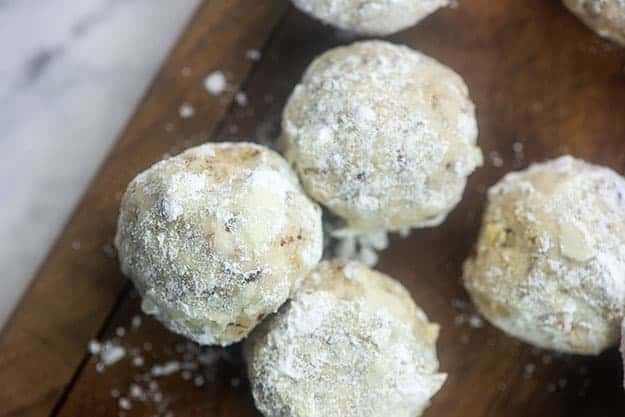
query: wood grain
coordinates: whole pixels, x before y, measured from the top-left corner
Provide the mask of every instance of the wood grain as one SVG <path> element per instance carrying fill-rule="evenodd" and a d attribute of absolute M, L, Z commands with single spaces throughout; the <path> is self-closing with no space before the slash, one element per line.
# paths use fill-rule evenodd
<path fill-rule="evenodd" d="M 246 50 L 261 47 L 284 10 L 286 1 L 250 2 L 245 0 L 207 1 L 201 8 L 165 65 L 130 123 L 94 181 L 3 332 L 0 344 L 0 416 L 49 416 L 86 356 L 85 347 L 88 340 L 97 336 L 118 298 L 125 282 L 118 271 L 116 261 L 107 257 L 102 248 L 112 240 L 120 196 L 129 180 L 140 171 L 166 154 L 198 142 L 209 136 L 224 114 L 234 93 L 230 91 L 218 98 L 209 96 L 202 86 L 204 76 L 215 69 L 228 68 L 228 81 L 235 90 L 251 68 L 252 62 L 243 58 Z M 194 118 L 181 120 L 177 112 L 184 101 L 196 109 Z M 185 77 L 181 71 L 184 65 L 191 69 L 191 74 Z"/>
<path fill-rule="evenodd" d="M 405 240 L 394 236 L 378 267 L 406 285 L 431 319 L 443 325 L 438 346 L 442 368 L 450 377 L 425 416 L 464 417 L 580 417 L 625 415 L 625 396 L 621 390 L 622 368 L 616 349 L 595 358 L 555 355 L 533 349 L 486 325 L 475 327 L 466 323 L 474 314 L 460 283 L 461 265 L 475 240 L 486 189 L 509 170 L 521 168 L 532 162 L 567 153 L 625 172 L 625 51 L 595 36 L 555 0 L 463 0 L 458 7 L 442 10 L 416 27 L 390 38 L 425 52 L 458 71 L 465 78 L 477 107 L 481 145 L 486 155 L 486 165 L 472 176 L 461 204 L 441 227 L 417 231 Z M 284 9 L 286 2 L 237 2 L 209 2 L 198 15 L 167 64 L 78 211 L 80 226 L 70 226 L 47 262 L 68 276 L 39 293 L 46 303 L 39 307 L 28 294 L 16 317 L 28 316 L 30 321 L 13 322 L 13 333 L 25 333 L 32 325 L 52 327 L 45 335 L 60 344 L 71 338 L 70 356 L 80 357 L 78 339 L 94 335 L 115 297 L 110 282 L 119 278 L 113 261 L 97 255 L 99 245 L 111 237 L 118 202 L 100 195 L 121 190 L 130 177 L 166 152 L 174 152 L 204 139 L 225 140 L 249 139 L 272 145 L 279 132 L 279 117 L 284 101 L 310 61 L 321 51 L 356 39 L 324 26 L 290 8 L 265 48 L 263 58 L 242 87 L 249 99 L 247 107 L 233 106 L 228 110 L 196 88 L 202 74 L 216 66 L 238 75 L 232 81 L 241 80 L 245 70 L 240 51 L 225 49 L 225 37 L 238 46 L 254 40 L 261 44 Z M 77 374 L 74 385 L 56 411 L 62 416 L 117 416 L 121 409 L 110 390 L 119 390 L 122 396 L 150 366 L 180 357 L 176 350 L 184 341 L 147 317 L 142 326 L 119 339 L 127 348 L 139 348 L 147 360 L 143 367 L 135 367 L 126 359 L 102 373 L 96 371 L 97 358 L 90 358 Z M 227 350 L 233 359 L 219 362 L 200 372 L 214 376 L 199 387 L 178 373 L 158 379 L 160 389 L 168 398 L 166 409 L 178 416 L 256 416 L 236 347 Z M 94 292 L 87 297 L 90 306 L 99 305 L 99 320 L 87 319 L 80 292 L 68 294 L 69 285 L 84 275 L 107 283 L 97 299 Z M 100 335 L 104 339 L 115 337 L 118 327 L 129 328 L 132 318 L 139 313 L 137 300 L 127 295 Z M 47 381 L 42 374 L 33 378 L 24 360 L 34 361 L 44 348 L 30 335 L 27 340 L 35 350 L 12 366 L 12 373 L 0 372 L 0 382 L 14 378 Z M 64 333 L 45 295 L 53 291 L 67 293 L 66 302 L 75 304 L 79 320 L 72 322 L 63 314 Z M 128 417 L 165 414 L 150 402 L 133 401 L 133 409 L 121 412 Z M 194 103 L 197 117 L 178 121 L 177 109 L 183 99 Z M 93 252 L 68 252 L 68 244 L 91 235 Z M 23 347 L 15 337 L 13 344 L 0 346 L 0 358 Z M 179 70 L 188 65 L 193 71 L 192 80 L 180 79 Z M 144 351 L 145 341 L 159 351 Z M 172 121 L 176 124 L 164 134 L 164 125 Z M 218 119 L 220 128 L 215 134 L 210 134 Z M 48 276 L 45 266 L 37 281 Z M 77 269 L 84 262 L 92 269 Z M 9 361 L 0 360 L 1 371 Z M 93 223 L 107 223 L 98 228 Z"/>

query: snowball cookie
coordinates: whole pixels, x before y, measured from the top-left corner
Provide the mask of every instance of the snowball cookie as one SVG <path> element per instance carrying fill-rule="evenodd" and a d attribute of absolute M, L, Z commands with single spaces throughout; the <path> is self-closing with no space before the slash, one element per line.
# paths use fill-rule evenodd
<path fill-rule="evenodd" d="M 305 280 L 302 288 L 279 312 L 262 323 L 245 342 L 244 352 L 248 365 L 248 373 L 257 407 L 267 417 L 417 417 L 429 404 L 429 400 L 443 385 L 447 375 L 439 373 L 435 344 L 439 329 L 438 325 L 429 322 L 423 311 L 417 307 L 407 291 L 396 281 L 359 263 L 351 262 L 333 261 L 320 264 Z"/>
<path fill-rule="evenodd" d="M 479 310 L 489 321 L 506 332 L 538 347 L 579 354 L 597 354 L 618 342 L 625 305 L 625 180 L 610 169 L 589 164 L 567 156 L 535 165 L 524 171 L 509 174 L 488 191 L 488 202 L 475 254 L 466 261 L 464 269 L 465 286 Z"/>
<path fill-rule="evenodd" d="M 248 143 L 209 143 L 189 150 L 177 156 L 157 163 L 130 182 L 122 201 L 115 242 L 123 272 L 130 277 L 143 297 L 143 307 L 146 312 L 154 315 L 170 329 L 202 344 L 228 345 L 244 338 L 259 321 L 280 307 L 303 278 L 320 260 L 322 249 L 321 209 L 303 194 L 296 177 L 285 160 L 276 153 L 264 147 Z"/>
<path fill-rule="evenodd" d="M 318 57 L 311 65 L 289 99 L 283 115 L 283 139 L 286 155 L 296 169 L 307 192 L 341 218 L 355 231 L 393 230 L 438 225 L 460 200 L 469 174 L 482 162 L 482 156 L 476 142 L 478 132 L 472 103 L 463 80 L 454 72 L 431 58 L 409 48 L 379 41 L 368 41 L 334 49 Z"/>
<path fill-rule="evenodd" d="M 563 0 L 565 5 L 587 25 L 601 36 L 612 40 L 625 46 L 625 1 L 621 0 Z"/>
<path fill-rule="evenodd" d="M 294 6 L 327 24 L 335 26 L 341 29 L 350 31 L 365 35 L 386 35 L 394 33 L 409 27 L 415 24 L 438 9 L 448 4 L 449 0 L 293 0 Z"/>

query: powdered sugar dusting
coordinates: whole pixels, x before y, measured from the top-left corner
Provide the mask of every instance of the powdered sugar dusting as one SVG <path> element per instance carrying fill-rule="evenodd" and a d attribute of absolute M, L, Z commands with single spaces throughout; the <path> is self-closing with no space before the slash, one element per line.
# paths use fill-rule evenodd
<path fill-rule="evenodd" d="M 226 89 L 227 85 L 227 81 L 225 76 L 222 71 L 214 71 L 206 76 L 204 80 L 204 86 L 207 92 L 213 95 L 219 95 L 223 93 Z"/>
<path fill-rule="evenodd" d="M 378 253 L 386 249 L 389 243 L 387 232 L 381 231 L 355 234 L 349 230 L 345 229 L 332 230 L 328 225 L 330 237 L 337 239 L 332 249 L 332 254 L 340 259 L 349 260 L 357 260 L 371 267 L 376 265 L 379 259 Z"/>
<path fill-rule="evenodd" d="M 113 340 L 103 343 L 93 340 L 88 343 L 88 351 L 93 355 L 98 356 L 97 369 L 102 372 L 108 367 L 113 365 L 122 359 L 126 356 L 126 351 L 120 344 Z"/>
<path fill-rule="evenodd" d="M 625 1 L 621 0 L 596 0 L 592 1 L 584 0 L 564 0 L 564 4 L 574 13 L 590 27 L 602 37 L 610 39 L 620 44 L 625 46 Z"/>
<path fill-rule="evenodd" d="M 217 348 L 203 348 L 192 342 L 177 342 L 172 346 L 160 344 L 158 350 L 153 350 L 151 342 L 144 342 L 142 346 L 136 346 L 128 342 L 122 344 L 122 340 L 117 337 L 101 342 L 92 339 L 87 349 L 92 353 L 96 351 L 100 353 L 95 368 L 99 372 L 119 372 L 127 366 L 123 361 L 129 361 L 132 366 L 131 380 L 123 385 L 115 385 L 109 388 L 111 400 L 116 403 L 120 416 L 131 410 L 152 410 L 153 416 L 164 417 L 173 417 L 172 407 L 176 405 L 177 397 L 168 392 L 166 387 L 172 379 L 179 379 L 178 384 L 188 384 L 187 391 L 215 380 L 218 365 L 223 362 L 232 362 L 233 359 L 228 351 Z M 122 356 L 117 356 L 114 361 L 108 359 L 105 366 L 103 356 L 109 355 L 107 352 L 122 351 L 126 353 Z M 108 380 L 119 381 L 114 376 Z"/>
<path fill-rule="evenodd" d="M 345 30 L 368 35 L 388 35 L 413 25 L 439 8 L 449 4 L 449 0 L 330 0 L 321 1 L 315 0 L 293 0 L 294 5 L 303 11 L 310 14 L 324 22 L 331 24 Z"/>
<path fill-rule="evenodd" d="M 123 200 L 116 240 L 122 270 L 131 277 L 142 294 L 144 311 L 157 317 L 172 331 L 183 334 L 202 344 L 228 344 L 245 337 L 261 318 L 275 311 L 287 298 L 296 284 L 320 259 L 322 247 L 321 212 L 302 192 L 295 175 L 279 155 L 261 146 L 247 143 L 223 143 L 202 145 L 160 162 L 136 177 L 130 185 Z"/>
<path fill-rule="evenodd" d="M 516 336 L 540 347 L 576 353 L 598 353 L 617 342 L 621 320 L 625 312 L 625 180 L 612 170 L 566 156 L 545 163 L 533 165 L 525 171 L 508 174 L 488 192 L 489 201 L 477 249 L 477 257 L 469 259 L 465 266 L 465 282 L 483 314 L 496 325 Z"/>
<path fill-rule="evenodd" d="M 333 49 L 316 59 L 308 68 L 301 83 L 295 88 L 285 108 L 282 128 L 287 158 L 294 164 L 308 193 L 346 221 L 348 227 L 355 231 L 399 230 L 408 227 L 423 227 L 439 224 L 460 199 L 467 177 L 482 161 L 481 152 L 475 145 L 477 134 L 473 105 L 468 97 L 466 85 L 457 74 L 430 58 L 408 48 L 379 41 L 368 41 Z"/>
<path fill-rule="evenodd" d="M 191 104 L 187 103 L 184 103 L 180 106 L 179 110 L 179 114 L 181 118 L 185 119 L 193 117 L 195 113 L 195 109 L 194 108 Z"/>
<path fill-rule="evenodd" d="M 384 303 L 375 301 L 377 297 L 393 299 L 400 310 L 404 308 L 408 311 L 415 308 L 407 294 L 398 298 L 383 291 L 384 285 L 376 280 L 389 278 L 371 275 L 363 265 L 335 263 L 321 265 L 309 279 L 305 288 L 276 315 L 266 321 L 245 345 L 250 377 L 257 406 L 265 415 L 282 416 L 293 415 L 283 410 L 299 410 L 300 414 L 339 417 L 391 415 L 401 417 L 416 417 L 428 406 L 430 397 L 443 385 L 446 376 L 436 372 L 438 366 L 434 344 L 436 337 L 436 326 L 429 324 L 423 313 L 412 312 L 408 321 L 383 307 Z M 362 297 L 363 286 L 371 293 Z M 340 275 L 344 267 L 346 276 Z M 338 274 L 330 279 L 332 273 Z"/>
<path fill-rule="evenodd" d="M 188 200 L 191 205 L 199 200 L 201 195 L 200 193 L 206 186 L 206 177 L 200 174 L 191 174 L 184 172 L 176 172 L 169 180 L 169 185 L 166 190 L 162 201 L 163 214 L 168 221 L 175 221 L 184 211 L 184 206 Z"/>
<path fill-rule="evenodd" d="M 250 49 L 246 51 L 245 55 L 246 59 L 250 60 L 251 61 L 258 61 L 260 60 L 262 56 L 261 52 L 255 49 Z"/>

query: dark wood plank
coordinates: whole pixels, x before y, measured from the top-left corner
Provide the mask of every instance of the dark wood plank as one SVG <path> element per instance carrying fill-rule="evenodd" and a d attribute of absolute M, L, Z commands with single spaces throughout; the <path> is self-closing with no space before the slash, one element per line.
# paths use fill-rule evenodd
<path fill-rule="evenodd" d="M 531 349 L 488 326 L 473 328 L 465 323 L 457 324 L 459 317 L 470 318 L 474 312 L 468 307 L 461 311 L 451 306 L 467 299 L 459 281 L 461 265 L 477 233 L 484 189 L 507 171 L 525 166 L 531 161 L 569 152 L 596 162 L 608 164 L 623 173 L 625 150 L 625 104 L 623 68 L 625 53 L 594 37 L 556 2 L 531 1 L 519 3 L 511 0 L 495 4 L 485 1 L 464 2 L 459 9 L 441 12 L 415 29 L 400 34 L 394 40 L 414 46 L 447 63 L 465 76 L 478 107 L 482 146 L 487 154 L 496 151 L 505 164 L 497 168 L 489 162 L 472 179 L 463 203 L 441 228 L 419 231 L 407 240 L 395 239 L 378 267 L 401 280 L 433 319 L 443 325 L 439 348 L 443 370 L 450 373 L 449 380 L 426 415 L 453 416 L 622 416 L 625 411 L 620 385 L 620 362 L 614 350 L 598 358 L 558 357 Z M 292 10 L 268 49 L 259 68 L 244 88 L 251 101 L 247 107 L 233 109 L 215 140 L 234 140 L 244 137 L 271 145 L 279 132 L 279 115 L 286 97 L 311 59 L 323 50 L 346 41 L 329 28 L 317 24 Z M 223 379 L 199 388 L 187 383 L 174 384 L 180 376 L 173 376 L 166 381 L 170 395 L 178 400 L 169 405 L 176 415 L 198 415 L 209 410 L 216 416 L 256 416 L 247 389 L 234 388 Z M 116 401 L 106 393 L 112 385 L 126 391 L 134 376 L 124 368 L 111 368 L 104 377 L 94 372 L 95 360 L 90 361 L 60 415 L 86 415 L 94 404 L 107 404 L 107 417 L 119 411 Z M 141 329 L 138 340 L 166 340 L 165 345 L 175 345 L 183 340 L 156 327 Z M 112 337 L 117 326 L 127 326 L 137 307 L 117 313 L 106 335 Z M 514 154 L 512 144 L 520 140 L 523 144 L 523 155 Z M 242 366 L 232 365 L 231 374 L 244 375 Z M 102 396 L 96 401 L 84 400 L 95 392 Z M 142 408 L 131 415 L 148 415 Z M 106 388 L 93 390 L 94 384 L 103 384 Z M 578 122 L 581 113 L 586 123 Z"/>
<path fill-rule="evenodd" d="M 281 0 L 257 2 L 231 0 L 226 2 L 210 1 L 203 5 L 160 73 L 139 109 L 79 205 L 62 235 L 50 253 L 16 311 L 4 329 L 0 343 L 0 416 L 42 416 L 49 415 L 86 355 L 85 348 L 87 341 L 96 336 L 110 313 L 125 282 L 118 271 L 116 261 L 107 256 L 102 247 L 110 244 L 113 236 L 120 196 L 129 180 L 145 167 L 161 158 L 163 154 L 176 151 L 180 146 L 198 142 L 209 136 L 225 112 L 233 96 L 232 90 L 216 99 L 204 91 L 202 80 L 212 70 L 227 69 L 227 78 L 234 91 L 254 64 L 243 57 L 249 48 L 261 48 L 272 28 L 283 13 L 286 2 Z M 177 111 L 184 101 L 196 108 L 193 118 L 181 120 Z M 181 70 L 188 66 L 190 74 Z"/>
<path fill-rule="evenodd" d="M 463 202 L 442 227 L 414 232 L 409 239 L 394 238 L 377 267 L 402 281 L 431 318 L 442 325 L 439 349 L 442 370 L 449 373 L 449 379 L 425 416 L 512 417 L 608 417 L 625 415 L 625 398 L 621 387 L 622 369 L 616 350 L 594 358 L 555 355 L 530 348 L 487 325 L 472 327 L 466 320 L 474 315 L 460 282 L 461 264 L 474 242 L 483 205 L 485 189 L 510 170 L 567 152 L 625 173 L 625 50 L 597 38 L 562 7 L 558 0 L 464 0 L 458 7 L 441 11 L 414 28 L 393 37 L 392 41 L 410 44 L 449 65 L 465 77 L 478 110 L 481 143 L 486 155 L 486 165 L 471 177 Z M 284 101 L 310 61 L 319 53 L 335 45 L 354 40 L 291 9 L 264 53 L 263 59 L 243 88 L 250 100 L 246 107 L 234 106 L 211 140 L 250 139 L 272 145 L 279 131 L 279 117 Z M 164 330 L 159 324 L 146 317 L 142 326 L 119 340 L 128 348 L 139 348 L 147 360 L 143 367 L 134 367 L 127 358 L 100 373 L 96 369 L 97 357 L 89 358 L 58 414 L 67 416 L 150 416 L 159 411 L 152 402 L 133 401 L 132 410 L 122 410 L 110 390 L 123 394 L 153 365 L 185 356 L 175 351 L 185 340 Z M 200 371 L 212 374 L 214 379 L 199 386 L 182 378 L 180 372 L 158 379 L 160 389 L 168 398 L 167 408 L 177 416 L 256 416 L 236 347 L 227 351 L 234 360 L 220 362 Z M 101 337 L 114 338 L 118 327 L 129 328 L 133 317 L 139 313 L 137 300 L 129 297 L 112 317 Z M 172 143 L 179 149 L 195 143 L 188 138 L 201 130 L 191 127 L 196 119 L 182 121 Z M 188 89 L 170 90 L 159 80 L 152 93 L 167 103 L 188 93 Z M 175 119 L 176 105 L 165 105 L 160 120 Z M 190 53 L 176 68 L 209 55 L 196 49 L 197 56 Z M 208 117 L 213 109 L 198 100 L 195 109 Z M 143 343 L 150 342 L 157 353 L 144 352 Z M 148 166 L 137 157 L 135 171 Z M 516 142 L 523 144 L 523 153 L 512 151 Z M 125 158 L 130 148 L 112 157 Z M 108 206 L 108 216 L 113 216 L 117 208 Z M 145 118 L 142 107 L 135 120 Z M 147 125 L 145 132 L 159 131 Z M 502 165 L 492 163 L 501 157 Z"/>

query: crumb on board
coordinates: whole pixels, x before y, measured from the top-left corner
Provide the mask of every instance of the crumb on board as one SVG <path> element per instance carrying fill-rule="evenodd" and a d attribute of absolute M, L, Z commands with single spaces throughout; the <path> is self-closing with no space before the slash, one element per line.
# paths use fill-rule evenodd
<path fill-rule="evenodd" d="M 193 117 L 195 113 L 195 109 L 190 104 L 185 102 L 181 105 L 179 109 L 179 113 L 180 117 L 184 119 Z"/>
<path fill-rule="evenodd" d="M 212 347 L 202 347 L 192 342 L 181 341 L 172 346 L 165 346 L 156 350 L 151 342 L 146 341 L 137 346 L 122 345 L 118 334 L 120 329 L 127 329 L 123 326 L 117 326 L 114 331 L 115 336 L 107 341 L 90 340 L 87 345 L 87 351 L 96 357 L 96 371 L 100 374 L 126 358 L 134 370 L 132 377 L 125 387 L 119 386 L 110 387 L 108 391 L 117 408 L 117 416 L 128 416 L 135 405 L 144 404 L 155 410 L 158 417 L 174 417 L 171 408 L 176 399 L 164 390 L 159 381 L 164 378 L 177 378 L 199 388 L 210 382 L 214 381 L 218 362 L 223 361 L 233 361 L 229 353 L 222 348 Z M 128 328 L 136 330 L 143 324 L 143 317 L 138 314 L 131 317 Z M 241 382 L 240 377 L 231 377 L 230 382 L 231 387 L 237 387 Z"/>
<path fill-rule="evenodd" d="M 534 374 L 536 370 L 536 366 L 535 364 L 530 362 L 531 363 L 527 363 L 524 367 L 524 377 L 527 379 L 531 378 Z"/>
<path fill-rule="evenodd" d="M 131 320 L 131 328 L 136 331 L 141 325 L 142 323 L 142 318 L 141 316 L 137 314 L 138 315 L 134 315 Z"/>
<path fill-rule="evenodd" d="M 235 96 L 235 101 L 239 106 L 244 107 L 248 104 L 248 100 L 247 95 L 243 92 L 238 92 Z"/>
<path fill-rule="evenodd" d="M 204 82 L 204 86 L 207 92 L 212 95 L 219 95 L 223 93 L 226 89 L 227 85 L 226 77 L 222 71 L 217 70 L 212 72 L 205 77 Z"/>
<path fill-rule="evenodd" d="M 261 58 L 262 57 L 260 51 L 259 51 L 255 49 L 250 49 L 246 51 L 245 55 L 246 59 L 247 59 L 251 61 L 259 61 Z"/>
<path fill-rule="evenodd" d="M 498 151 L 492 150 L 494 151 L 489 152 L 488 154 L 489 160 L 492 166 L 498 168 L 502 167 L 504 164 L 503 158 L 501 156 Z"/>
<path fill-rule="evenodd" d="M 473 328 L 482 328 L 483 326 L 483 322 L 482 318 L 478 315 L 476 314 L 474 314 L 470 316 L 468 320 L 469 325 Z"/>
<path fill-rule="evenodd" d="M 387 248 L 389 243 L 387 231 L 379 231 L 362 234 L 353 234 L 345 230 L 334 230 L 329 235 L 334 239 L 333 246 L 330 250 L 331 254 L 342 259 L 357 260 L 371 267 L 376 265 L 379 259 L 378 252 Z M 330 228 L 333 226 L 325 225 Z"/>
<path fill-rule="evenodd" d="M 111 258 L 111 259 L 115 258 L 115 253 L 116 255 L 115 249 L 112 243 L 110 242 L 106 242 L 102 247 L 102 251 L 106 257 Z"/>

